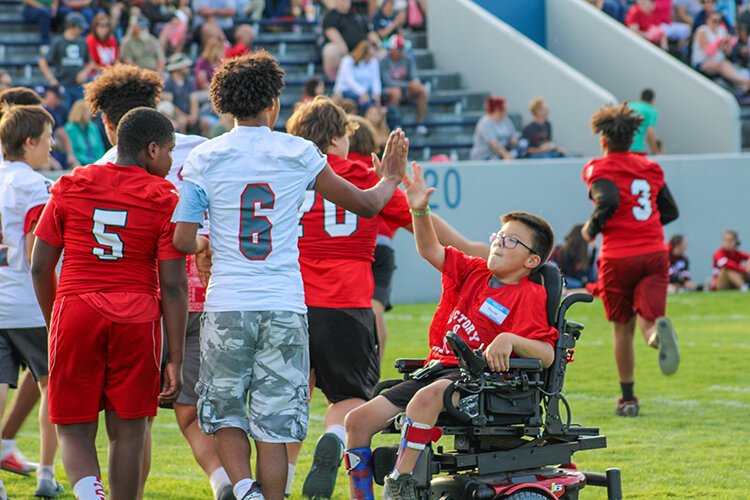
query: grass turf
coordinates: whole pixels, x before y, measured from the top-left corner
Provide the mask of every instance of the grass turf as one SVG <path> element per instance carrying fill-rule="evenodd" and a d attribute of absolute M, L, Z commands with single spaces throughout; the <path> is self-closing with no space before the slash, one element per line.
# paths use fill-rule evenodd
<path fill-rule="evenodd" d="M 640 417 L 633 419 L 615 417 L 613 411 L 619 390 L 612 354 L 612 337 L 599 300 L 591 305 L 577 305 L 568 314 L 568 318 L 587 325 L 575 353 L 576 361 L 567 369 L 566 392 L 573 411 L 573 422 L 599 427 L 608 440 L 608 449 L 577 453 L 573 458 L 582 470 L 604 471 L 607 467 L 621 467 L 625 498 L 747 498 L 750 485 L 747 468 L 750 463 L 750 434 L 747 430 L 747 416 L 750 409 L 750 383 L 746 374 L 750 357 L 750 332 L 747 294 L 728 292 L 708 294 L 695 293 L 669 297 L 668 310 L 679 336 L 682 358 L 680 368 L 675 375 L 666 377 L 659 370 L 655 351 L 646 347 L 640 336 L 636 337 L 636 392 L 642 404 Z M 171 411 L 161 409 L 153 430 L 154 445 L 153 465 L 146 489 L 146 499 L 212 499 L 208 481 L 195 463 L 188 447 L 180 434 Z M 389 334 L 383 378 L 394 378 L 393 359 L 400 357 L 417 357 L 425 354 L 427 329 L 434 309 L 433 305 L 400 306 L 387 315 Z M 294 483 L 294 497 L 299 497 L 305 476 L 310 466 L 315 442 L 322 431 L 322 418 L 325 407 L 322 395 L 317 391 L 312 404 L 309 438 L 301 454 Z M 1 476 L 11 498 L 31 498 L 36 481 L 2 471 Z M 30 419 L 17 440 L 29 458 L 37 458 L 37 425 Z M 334 498 L 348 498 L 347 479 L 341 468 Z M 101 462 L 106 465 L 106 439 L 102 422 L 97 443 Z M 589 487 L 582 492 L 582 498 L 606 499 L 605 489 Z M 58 455 L 57 475 L 68 491 L 60 498 L 73 498 Z M 396 436 L 377 436 L 373 444 L 395 443 Z"/>

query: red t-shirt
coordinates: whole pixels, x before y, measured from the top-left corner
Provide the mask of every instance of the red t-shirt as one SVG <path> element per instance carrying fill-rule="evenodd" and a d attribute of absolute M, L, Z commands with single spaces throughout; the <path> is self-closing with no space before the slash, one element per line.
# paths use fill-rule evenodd
<path fill-rule="evenodd" d="M 721 248 L 714 253 L 713 260 L 714 272 L 718 272 L 719 270 L 724 268 L 742 273 L 746 272 L 742 263 L 750 258 L 750 254 L 739 250 L 729 251 Z"/>
<path fill-rule="evenodd" d="M 652 27 L 658 27 L 661 25 L 660 14 L 655 8 L 650 14 L 645 14 L 636 4 L 631 7 L 626 14 L 625 25 L 630 26 L 634 24 L 638 26 L 639 30 L 644 32 L 649 30 Z"/>
<path fill-rule="evenodd" d="M 602 158 L 591 160 L 583 169 L 583 179 L 589 189 L 594 181 L 601 179 L 607 179 L 615 183 L 619 192 L 619 205 L 614 215 L 605 222 L 602 232 L 603 240 L 601 251 L 601 257 L 619 258 L 639 255 L 666 250 L 662 225 L 656 200 L 665 183 L 664 174 L 660 166 L 641 155 L 628 152 L 610 154 Z"/>
<path fill-rule="evenodd" d="M 96 66 L 109 66 L 117 62 L 119 55 L 117 40 L 112 35 L 104 42 L 97 39 L 93 34 L 89 34 L 86 38 L 86 41 L 90 58 L 94 62 Z"/>
<path fill-rule="evenodd" d="M 507 284 L 497 287 L 490 286 L 492 274 L 487 267 L 487 260 L 468 256 L 451 247 L 447 247 L 442 272 L 442 295 L 431 324 L 429 332 L 430 353 L 426 361 L 438 360 L 445 366 L 457 366 L 457 361 L 445 338 L 448 332 L 455 332 L 474 350 L 481 347 L 486 348 L 497 335 L 506 332 L 515 334 L 525 338 L 547 342 L 554 347 L 559 335 L 556 329 L 548 325 L 546 310 L 546 291 L 544 287 L 531 281 L 526 277 L 518 284 Z"/>
<path fill-rule="evenodd" d="M 104 166 L 93 165 L 76 169 L 70 174 L 62 176 L 52 187 L 50 199 L 35 230 L 36 236 L 47 243 L 64 249 L 64 257 L 56 299 L 70 295 L 90 298 L 97 308 L 104 308 L 105 312 L 118 318 L 124 316 L 131 322 L 150 321 L 160 316 L 158 299 L 159 289 L 157 261 L 185 257 L 173 245 L 174 224 L 170 220 L 178 199 L 174 186 L 164 179 L 151 175 L 142 168 L 131 166 L 118 166 L 110 163 Z M 123 316 L 123 307 L 132 312 Z"/>
<path fill-rule="evenodd" d="M 315 307 L 336 308 L 370 308 L 374 290 L 374 284 L 371 267 L 374 257 L 378 223 L 378 217 L 369 219 L 360 217 L 337 206 L 313 191 L 309 191 L 301 210 L 300 237 L 299 241 L 300 263 L 305 291 L 306 305 Z M 366 164 L 328 154 L 328 160 L 334 172 L 361 189 L 369 189 L 381 180 Z M 405 194 L 399 188 L 378 216 L 392 226 L 399 227 L 412 223 Z"/>
<path fill-rule="evenodd" d="M 655 5 L 653 13 L 657 20 L 658 24 L 672 24 L 672 16 L 673 4 L 672 0 L 655 0 Z"/>
<path fill-rule="evenodd" d="M 375 217 L 378 219 L 378 225 L 377 236 L 384 236 L 388 238 L 393 239 L 395 231 L 403 225 L 397 225 L 396 227 L 392 227 L 382 218 L 379 215 Z M 361 162 L 374 169 L 371 156 L 362 154 L 357 152 L 350 152 L 348 158 L 353 161 Z"/>

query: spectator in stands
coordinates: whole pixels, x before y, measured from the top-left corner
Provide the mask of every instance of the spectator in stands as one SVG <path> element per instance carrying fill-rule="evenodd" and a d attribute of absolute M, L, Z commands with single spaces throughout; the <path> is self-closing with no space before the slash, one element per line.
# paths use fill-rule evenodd
<path fill-rule="evenodd" d="M 718 8 L 716 0 L 701 0 L 702 9 L 695 15 L 692 25 L 693 35 L 694 37 L 698 28 L 708 23 L 709 18 L 715 13 L 720 16 L 720 22 L 726 31 L 731 35 L 735 35 L 734 25 L 724 13 Z"/>
<path fill-rule="evenodd" d="M 310 77 L 306 82 L 304 86 L 302 95 L 301 102 L 307 102 L 313 100 L 316 96 L 321 95 L 325 95 L 325 87 L 324 83 L 322 79 L 318 77 Z"/>
<path fill-rule="evenodd" d="M 565 277 L 567 290 L 581 289 L 585 289 L 588 283 L 596 282 L 595 253 L 590 251 L 589 244 L 583 237 L 581 233 L 584 224 L 576 224 L 566 236 L 564 243 L 556 247 L 551 255 L 550 260 L 556 263 Z"/>
<path fill-rule="evenodd" d="M 121 54 L 122 62 L 126 64 L 130 64 L 163 73 L 165 65 L 165 57 L 161 45 L 156 37 L 151 34 L 149 30 L 150 23 L 148 19 L 142 16 L 133 16 L 130 20 L 130 25 L 121 45 Z"/>
<path fill-rule="evenodd" d="M 586 1 L 616 20 L 622 23 L 624 23 L 629 5 L 625 0 L 586 0 Z"/>
<path fill-rule="evenodd" d="M 162 95 L 163 100 L 172 102 L 174 106 L 173 119 L 176 129 L 182 133 L 186 133 L 190 126 L 195 125 L 198 117 L 198 100 L 190 97 L 197 89 L 195 79 L 191 74 L 192 62 L 185 54 L 174 54 L 167 60 L 166 69 L 169 75 L 165 82 Z"/>
<path fill-rule="evenodd" d="M 208 39 L 213 36 L 213 27 L 219 27 L 223 32 L 225 38 L 230 38 L 234 25 L 234 17 L 236 13 L 235 0 L 193 0 L 192 3 L 194 14 L 193 25 L 196 33 L 199 33 L 199 39 L 204 46 L 207 43 Z"/>
<path fill-rule="evenodd" d="M 364 16 L 351 10 L 351 0 L 335 0 L 334 9 L 330 10 L 323 18 L 322 23 L 323 35 L 326 42 L 322 50 L 323 69 L 326 79 L 335 81 L 339 65 L 343 57 L 356 47 L 361 41 L 368 38 L 379 46 L 380 40 L 377 34 L 371 30 L 367 20 Z"/>
<path fill-rule="evenodd" d="M 83 165 L 88 165 L 97 161 L 105 152 L 105 148 L 101 136 L 97 127 L 91 121 L 91 116 L 85 104 L 84 100 L 79 100 L 74 103 L 69 114 L 68 121 L 64 127 L 72 146 L 72 150 L 77 162 Z"/>
<path fill-rule="evenodd" d="M 517 132 L 513 124 L 508 116 L 505 99 L 495 96 L 489 96 L 485 102 L 485 114 L 479 119 L 474 132 L 473 146 L 470 152 L 470 160 L 491 160 L 502 159 L 509 160 L 516 157 L 511 150 L 515 147 Z"/>
<path fill-rule="evenodd" d="M 89 58 L 93 65 L 95 70 L 100 70 L 117 62 L 119 57 L 118 45 L 113 33 L 112 27 L 109 16 L 103 13 L 99 13 L 94 17 L 92 31 L 86 36 L 86 43 L 88 47 Z"/>
<path fill-rule="evenodd" d="M 669 279 L 668 293 L 674 293 L 684 291 L 693 291 L 699 289 L 699 285 L 690 279 L 689 262 L 686 253 L 688 245 L 687 239 L 684 235 L 676 234 L 670 240 L 668 246 L 670 256 Z"/>
<path fill-rule="evenodd" d="M 57 13 L 59 19 L 66 19 L 71 12 L 76 12 L 82 14 L 86 21 L 87 25 L 91 25 L 94 17 L 95 12 L 92 4 L 92 0 L 59 0 L 59 3 Z"/>
<path fill-rule="evenodd" d="M 25 23 L 39 23 L 41 42 L 42 46 L 49 46 L 50 42 L 50 37 L 52 26 L 52 19 L 56 17 L 58 4 L 58 0 L 23 0 L 23 5 L 22 14 Z"/>
<path fill-rule="evenodd" d="M 57 85 L 50 85 L 36 90 L 42 97 L 42 105 L 52 116 L 55 122 L 53 129 L 53 136 L 55 143 L 54 148 L 50 156 L 50 164 L 46 170 L 72 169 L 80 164 L 75 156 L 70 139 L 64 126 L 69 110 L 62 105 L 62 96 L 64 89 Z"/>
<path fill-rule="evenodd" d="M 674 0 L 673 4 L 674 6 L 674 17 L 677 21 L 688 25 L 692 28 L 695 16 L 702 10 L 701 0 Z"/>
<path fill-rule="evenodd" d="M 655 5 L 654 12 L 660 24 L 660 27 L 667 37 L 668 41 L 678 42 L 678 48 L 681 50 L 685 48 L 685 41 L 689 39 L 691 34 L 691 25 L 674 20 L 673 13 L 673 0 L 655 0 Z"/>
<path fill-rule="evenodd" d="M 750 81 L 740 72 L 734 66 L 727 58 L 727 54 L 731 53 L 733 45 L 737 42 L 735 38 L 730 36 L 726 28 L 723 24 L 722 16 L 714 11 L 708 19 L 707 24 L 701 26 L 696 30 L 693 42 L 691 58 L 691 63 L 694 68 L 710 77 L 720 76 L 746 92 L 750 91 Z"/>
<path fill-rule="evenodd" d="M 234 29 L 234 40 L 235 44 L 225 50 L 224 57 L 229 58 L 241 56 L 250 53 L 253 48 L 255 37 L 255 32 L 252 26 L 245 24 L 241 24 Z"/>
<path fill-rule="evenodd" d="M 378 152 L 382 152 L 384 148 L 391 131 L 388 125 L 387 118 L 387 114 L 385 108 L 381 106 L 372 106 L 365 112 L 365 118 L 369 121 L 373 128 L 375 133 L 375 140 Z M 348 110 L 346 114 L 352 114 Z"/>
<path fill-rule="evenodd" d="M 743 251 L 739 250 L 740 243 L 737 231 L 730 229 L 724 232 L 722 239 L 721 247 L 715 253 L 713 259 L 713 278 L 711 288 L 713 290 L 725 290 L 738 289 L 742 291 L 747 291 L 750 280 L 750 254 Z"/>
<path fill-rule="evenodd" d="M 211 39 L 207 44 L 198 58 L 195 63 L 194 70 L 198 90 L 207 90 L 214 74 L 223 57 L 224 51 L 224 46 L 219 40 Z"/>
<path fill-rule="evenodd" d="M 643 89 L 640 100 L 628 103 L 628 107 L 633 110 L 636 114 L 643 117 L 643 121 L 634 136 L 633 143 L 629 151 L 644 154 L 648 154 L 647 143 L 651 154 L 656 155 L 663 153 L 661 142 L 657 138 L 655 128 L 658 118 L 658 112 L 653 105 L 655 95 L 652 89 Z"/>
<path fill-rule="evenodd" d="M 401 103 L 407 100 L 416 102 L 417 118 L 416 133 L 420 135 L 426 135 L 430 132 L 424 124 L 429 96 L 427 87 L 420 81 L 415 58 L 405 52 L 409 49 L 409 44 L 402 35 L 396 34 L 391 36 L 387 43 L 388 53 L 380 62 L 380 72 L 390 116 L 397 117 L 391 120 L 392 125 L 400 124 L 400 109 Z"/>
<path fill-rule="evenodd" d="M 377 33 L 381 40 L 385 40 L 402 29 L 406 20 L 406 10 L 397 11 L 394 6 L 394 0 L 383 0 L 382 4 L 372 20 L 373 30 Z"/>
<path fill-rule="evenodd" d="M 262 16 L 270 19 L 277 18 L 282 18 L 290 15 L 290 9 L 291 5 L 290 0 L 265 0 L 265 8 Z"/>
<path fill-rule="evenodd" d="M 557 158 L 566 156 L 566 152 L 562 149 L 558 148 L 552 140 L 552 130 L 551 125 L 548 119 L 549 115 L 549 108 L 542 97 L 538 97 L 531 100 L 529 106 L 529 110 L 533 117 L 532 122 L 527 125 L 522 131 L 521 137 L 527 141 L 528 146 L 526 157 L 531 158 Z"/>
<path fill-rule="evenodd" d="M 251 21 L 256 22 L 262 19 L 265 8 L 265 0 L 236 0 L 236 10 L 244 16 L 247 16 Z"/>
<path fill-rule="evenodd" d="M 178 9 L 173 11 L 171 19 L 164 24 L 158 35 L 159 41 L 162 47 L 162 51 L 167 55 L 183 52 L 187 40 L 190 12 L 188 8 Z"/>
<path fill-rule="evenodd" d="M 38 66 L 51 86 L 62 85 L 64 90 L 62 105 L 68 111 L 73 103 L 83 97 L 82 85 L 93 67 L 89 59 L 88 49 L 85 42 L 81 37 L 88 25 L 83 15 L 77 12 L 71 12 L 65 19 L 63 36 L 55 39 L 45 57 L 39 59 Z"/>
<path fill-rule="evenodd" d="M 351 52 L 342 58 L 337 74 L 333 90 L 336 101 L 345 98 L 352 99 L 358 103 L 360 113 L 364 114 L 370 106 L 379 105 L 382 89 L 380 70 L 380 64 L 375 56 L 376 46 L 368 39 L 362 39 Z"/>
<path fill-rule="evenodd" d="M 661 27 L 661 23 L 655 11 L 655 0 L 637 0 L 628 11 L 625 22 L 628 27 L 652 43 L 666 50 L 668 48 L 667 39 L 663 30 Z"/>
<path fill-rule="evenodd" d="M 12 78 L 8 71 L 0 68 L 0 92 L 2 92 L 9 88 L 13 86 Z"/>

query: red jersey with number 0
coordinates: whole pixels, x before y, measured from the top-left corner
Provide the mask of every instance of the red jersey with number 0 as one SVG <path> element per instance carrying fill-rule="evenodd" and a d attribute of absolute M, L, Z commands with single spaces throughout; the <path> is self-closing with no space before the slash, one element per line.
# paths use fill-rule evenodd
<path fill-rule="evenodd" d="M 67 295 L 106 294 L 133 294 L 157 297 L 159 288 L 157 261 L 185 257 L 172 245 L 174 226 L 171 222 L 171 216 L 178 199 L 174 186 L 166 180 L 150 174 L 142 168 L 131 166 L 119 166 L 110 163 L 104 166 L 94 165 L 75 169 L 73 173 L 61 177 L 52 187 L 50 199 L 35 231 L 37 237 L 49 244 L 64 249 L 64 258 L 56 299 Z M 96 300 L 105 308 L 117 309 L 124 306 L 124 300 L 110 301 L 100 295 Z M 154 312 L 152 307 L 146 316 L 152 316 Z"/>
<path fill-rule="evenodd" d="M 458 361 L 444 338 L 448 332 L 456 333 L 474 350 L 482 346 L 486 349 L 498 334 L 506 332 L 530 339 L 546 342 L 554 347 L 559 335 L 556 329 L 548 325 L 546 314 L 546 291 L 544 287 L 531 281 L 526 277 L 517 284 L 490 285 L 492 274 L 487 267 L 487 260 L 468 256 L 451 247 L 446 247 L 442 275 L 442 295 L 430 326 L 429 335 L 430 353 L 425 363 L 437 359 L 445 366 L 456 366 Z"/>
<path fill-rule="evenodd" d="M 299 239 L 300 262 L 305 291 L 305 301 L 308 306 L 331 308 L 370 308 L 374 290 L 374 284 L 371 267 L 373 261 L 379 220 L 380 218 L 392 227 L 402 227 L 411 224 L 411 217 L 405 194 L 398 188 L 389 202 L 377 217 L 369 219 L 360 217 L 326 200 L 314 191 L 308 191 L 300 211 L 301 217 Z M 372 188 L 381 179 L 365 163 L 354 161 L 334 155 L 328 155 L 328 161 L 335 173 L 362 189 Z"/>
<path fill-rule="evenodd" d="M 602 158 L 591 160 L 583 169 L 583 179 L 589 189 L 594 181 L 607 178 L 617 186 L 619 193 L 619 204 L 614 215 L 607 220 L 602 231 L 603 242 L 601 252 L 601 257 L 619 258 L 656 252 L 666 250 L 662 225 L 656 201 L 659 193 L 665 185 L 664 174 L 660 166 L 641 155 L 628 152 L 610 154 Z"/>

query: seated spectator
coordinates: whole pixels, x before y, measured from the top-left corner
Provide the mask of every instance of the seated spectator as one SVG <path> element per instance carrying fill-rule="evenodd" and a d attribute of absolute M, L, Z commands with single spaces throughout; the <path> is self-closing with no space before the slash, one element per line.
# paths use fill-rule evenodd
<path fill-rule="evenodd" d="M 223 57 L 224 51 L 224 46 L 219 40 L 211 39 L 207 44 L 195 63 L 194 70 L 198 90 L 207 90 L 214 74 Z"/>
<path fill-rule="evenodd" d="M 198 34 L 198 38 L 203 46 L 207 43 L 209 38 L 214 36 L 216 26 L 223 31 L 225 40 L 230 38 L 234 27 L 234 17 L 236 13 L 235 0 L 193 0 L 192 4 L 194 15 L 193 22 L 194 32 Z"/>
<path fill-rule="evenodd" d="M 165 82 L 162 95 L 162 99 L 173 103 L 174 109 L 172 114 L 176 129 L 182 133 L 186 133 L 190 127 L 196 124 L 198 117 L 198 103 L 196 99 L 191 99 L 191 95 L 197 90 L 195 79 L 191 74 L 192 62 L 185 54 L 173 54 L 167 62 L 166 71 L 170 73 Z"/>
<path fill-rule="evenodd" d="M 628 103 L 628 107 L 633 110 L 636 114 L 643 117 L 643 121 L 634 136 L 630 151 L 647 155 L 648 151 L 646 146 L 647 142 L 652 155 L 663 154 L 661 142 L 657 138 L 655 128 L 658 118 L 658 112 L 653 105 L 655 95 L 651 89 L 644 89 L 641 94 L 641 100 Z"/>
<path fill-rule="evenodd" d="M 670 240 L 668 246 L 670 256 L 669 279 L 669 284 L 668 289 L 669 293 L 675 293 L 683 291 L 693 291 L 699 289 L 699 285 L 692 281 L 690 277 L 689 262 L 686 253 L 688 245 L 687 238 L 680 234 L 675 234 Z"/>
<path fill-rule="evenodd" d="M 690 38 L 691 32 L 691 25 L 674 20 L 673 15 L 673 0 L 655 0 L 655 5 L 654 12 L 660 24 L 660 27 L 665 34 L 668 40 L 677 42 L 684 47 L 684 42 Z"/>
<path fill-rule="evenodd" d="M 517 140 L 517 132 L 511 120 L 507 115 L 506 102 L 502 97 L 490 96 L 485 100 L 485 113 L 479 120 L 475 128 L 472 147 L 470 153 L 470 160 L 493 160 L 502 159 L 509 160 L 519 156 L 515 147 Z"/>
<path fill-rule="evenodd" d="M 674 11 L 673 14 L 675 20 L 682 23 L 690 26 L 692 31 L 693 22 L 696 16 L 702 9 L 701 0 L 673 0 Z"/>
<path fill-rule="evenodd" d="M 710 77 L 719 76 L 746 92 L 750 91 L 750 81 L 740 72 L 734 66 L 727 57 L 736 42 L 735 38 L 731 37 L 723 24 L 721 14 L 713 13 L 708 19 L 707 24 L 701 26 L 696 30 L 693 42 L 691 61 L 692 66 L 699 71 Z"/>
<path fill-rule="evenodd" d="M 702 7 L 694 17 L 692 25 L 692 32 L 694 37 L 698 28 L 708 23 L 708 21 L 712 14 L 716 13 L 720 16 L 720 20 L 727 32 L 731 35 L 735 35 L 734 24 L 718 7 L 716 0 L 701 0 L 701 5 Z"/>
<path fill-rule="evenodd" d="M 242 16 L 248 17 L 251 21 L 256 22 L 260 21 L 262 19 L 265 8 L 265 0 L 236 0 L 236 11 Z"/>
<path fill-rule="evenodd" d="M 67 119 L 69 109 L 64 107 L 62 103 L 62 96 L 64 89 L 57 85 L 52 85 L 41 88 L 37 88 L 37 92 L 42 96 L 42 106 L 48 111 L 55 121 L 53 128 L 53 138 L 55 142 L 53 150 L 50 156 L 48 170 L 72 169 L 80 164 L 75 156 L 72 145 L 64 126 Z"/>
<path fill-rule="evenodd" d="M 96 71 L 100 70 L 117 62 L 119 57 L 118 46 L 117 42 L 113 34 L 112 26 L 108 14 L 100 13 L 94 17 L 92 31 L 86 36 L 86 43 L 88 47 L 89 57 Z"/>
<path fill-rule="evenodd" d="M 566 152 L 556 146 L 552 140 L 552 130 L 550 122 L 548 121 L 549 109 L 544 99 L 540 97 L 531 100 L 529 106 L 529 110 L 533 117 L 532 122 L 527 125 L 522 131 L 521 137 L 527 141 L 527 158 L 557 158 L 566 156 Z"/>
<path fill-rule="evenodd" d="M 66 19 L 71 12 L 76 12 L 82 14 L 89 26 L 92 24 L 95 12 L 92 0 L 59 0 L 57 11 L 58 19 Z"/>
<path fill-rule="evenodd" d="M 371 106 L 366 112 L 364 116 L 370 123 L 374 130 L 375 136 L 375 140 L 378 151 L 382 151 L 384 148 L 391 131 L 388 125 L 386 109 L 381 106 Z M 353 114 L 348 111 L 344 108 L 347 114 Z"/>
<path fill-rule="evenodd" d="M 94 163 L 105 154 L 105 148 L 101 136 L 97 127 L 91 121 L 91 116 L 83 100 L 79 100 L 74 103 L 69 114 L 68 121 L 64 127 L 72 146 L 72 150 L 77 162 L 83 165 L 88 165 Z"/>
<path fill-rule="evenodd" d="M 379 62 L 375 56 L 376 49 L 373 43 L 367 39 L 362 39 L 351 53 L 344 56 L 341 60 L 333 90 L 336 101 L 345 98 L 352 99 L 358 103 L 360 113 L 364 114 L 370 106 L 379 105 L 382 87 Z"/>
<path fill-rule="evenodd" d="M 625 22 L 628 27 L 652 43 L 666 50 L 668 48 L 667 39 L 663 30 L 661 27 L 661 23 L 655 11 L 655 0 L 637 0 L 628 11 Z"/>
<path fill-rule="evenodd" d="M 83 98 L 83 92 L 82 85 L 86 80 L 93 66 L 89 59 L 89 54 L 85 41 L 80 37 L 87 29 L 88 25 L 83 15 L 77 12 L 71 12 L 65 19 L 63 36 L 55 39 L 44 58 L 40 58 L 38 64 L 41 71 L 51 86 L 62 85 L 64 90 L 62 105 L 68 111 L 74 102 Z"/>
<path fill-rule="evenodd" d="M 372 32 L 366 18 L 360 14 L 351 10 L 351 0 L 335 0 L 334 8 L 323 17 L 322 26 L 325 44 L 322 50 L 322 61 L 324 74 L 327 80 L 335 80 L 337 75 L 339 65 L 343 57 L 356 47 L 361 41 L 368 38 L 379 45 L 380 40 L 376 33 Z"/>
<path fill-rule="evenodd" d="M 23 0 L 23 5 L 22 14 L 25 23 L 38 23 L 42 46 L 49 46 L 51 38 L 50 37 L 52 26 L 52 19 L 56 16 L 57 12 L 52 9 L 57 7 L 57 0 Z"/>
<path fill-rule="evenodd" d="M 12 78 L 8 71 L 0 68 L 0 93 L 7 89 L 13 86 Z"/>
<path fill-rule="evenodd" d="M 373 30 L 377 33 L 381 40 L 384 40 L 396 33 L 404 26 L 406 19 L 406 10 L 397 11 L 394 6 L 394 0 L 384 0 L 372 20 Z"/>
<path fill-rule="evenodd" d="M 316 96 L 321 95 L 325 95 L 325 85 L 322 79 L 318 77 L 310 77 L 306 82 L 304 86 L 302 95 L 301 102 L 307 102 L 313 100 Z"/>
<path fill-rule="evenodd" d="M 750 280 L 750 254 L 738 249 L 740 242 L 736 231 L 729 229 L 724 232 L 721 246 L 715 253 L 713 257 L 713 277 L 711 287 L 712 290 L 727 290 L 738 289 L 742 291 L 747 291 Z"/>
<path fill-rule="evenodd" d="M 409 43 L 399 34 L 391 36 L 387 43 L 388 53 L 380 62 L 380 72 L 383 84 L 383 89 L 389 109 L 389 122 L 393 128 L 400 126 L 401 118 L 400 107 L 401 103 L 407 100 L 416 102 L 417 118 L 416 134 L 426 135 L 430 132 L 424 124 L 429 96 L 427 88 L 421 81 L 419 77 L 415 58 L 405 52 L 409 47 Z"/>
<path fill-rule="evenodd" d="M 568 291 L 581 289 L 585 290 L 588 284 L 592 284 L 596 282 L 596 268 L 595 264 L 596 256 L 596 252 L 589 249 L 589 242 L 583 239 L 581 232 L 583 225 L 577 223 L 566 236 L 564 243 L 556 247 L 551 255 L 550 260 L 556 263 L 565 277 L 566 287 Z"/>
<path fill-rule="evenodd" d="M 132 16 L 130 22 L 130 26 L 122 42 L 121 49 L 121 54 L 122 62 L 126 64 L 130 64 L 163 73 L 165 64 L 165 57 L 160 43 L 149 31 L 150 22 L 143 16 L 138 17 Z"/>
<path fill-rule="evenodd" d="M 165 55 L 169 55 L 183 52 L 187 41 L 189 22 L 189 9 L 177 9 L 173 11 L 171 19 L 164 24 L 158 35 L 159 42 Z"/>
<path fill-rule="evenodd" d="M 241 56 L 251 52 L 254 44 L 255 34 L 253 27 L 247 24 L 241 24 L 235 28 L 234 35 L 234 40 L 235 44 L 225 50 L 224 57 L 229 58 Z"/>

